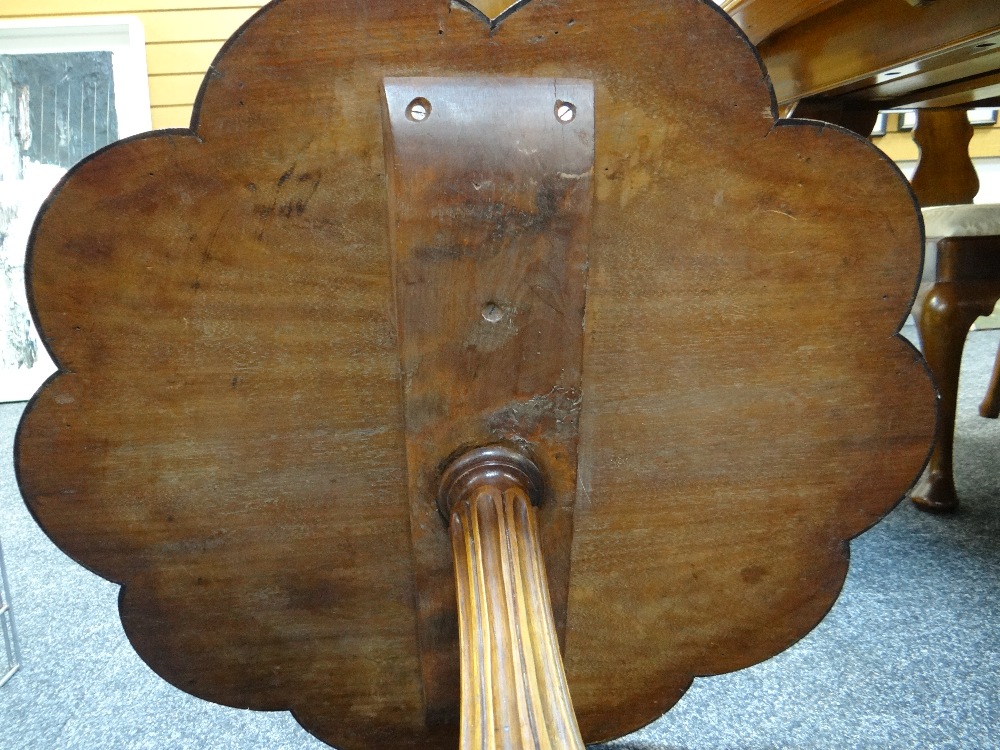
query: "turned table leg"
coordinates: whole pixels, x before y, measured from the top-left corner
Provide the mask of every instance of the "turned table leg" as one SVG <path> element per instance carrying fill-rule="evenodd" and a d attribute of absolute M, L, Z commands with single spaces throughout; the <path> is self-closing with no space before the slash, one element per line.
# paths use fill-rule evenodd
<path fill-rule="evenodd" d="M 911 186 L 922 207 L 972 203 L 979 190 L 979 180 L 969 152 L 969 147 L 973 134 L 973 129 L 968 120 L 967 113 L 964 109 L 922 109 L 918 111 L 913 137 L 920 150 L 920 157 L 911 181 Z"/>
<path fill-rule="evenodd" d="M 498 445 L 467 452 L 445 472 L 439 504 L 449 517 L 457 586 L 461 671 L 461 750 L 583 750 L 584 746 L 576 721 L 559 650 L 540 545 L 534 504 L 540 499 L 541 478 L 533 463 L 519 451 Z"/>

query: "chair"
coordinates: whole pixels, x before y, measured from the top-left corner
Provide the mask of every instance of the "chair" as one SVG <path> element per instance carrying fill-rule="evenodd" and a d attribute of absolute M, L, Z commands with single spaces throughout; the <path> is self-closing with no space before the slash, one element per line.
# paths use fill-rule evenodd
<path fill-rule="evenodd" d="M 966 334 L 977 317 L 990 314 L 1000 295 L 1000 205 L 972 205 L 980 185 L 968 151 L 973 132 L 964 109 L 924 109 L 919 111 L 913 137 L 920 149 L 920 159 L 911 184 L 923 211 L 926 241 L 923 278 L 913 310 L 924 354 L 940 390 L 939 418 L 934 449 L 925 472 L 909 496 L 919 508 L 934 512 L 951 512 L 959 506 L 952 468 L 959 373 Z M 995 418 L 1000 410 L 1000 364 L 998 360 L 988 395 L 979 412 L 984 416 Z"/>
<path fill-rule="evenodd" d="M 922 509 L 937 512 L 953 512 L 959 505 L 953 477 L 953 454 L 959 374 L 965 339 L 971 326 L 977 318 L 991 313 L 1000 296 L 1000 204 L 929 206 L 923 209 L 927 247 L 923 283 L 914 310 L 923 351 L 939 388 L 939 421 L 934 449 L 927 470 L 911 494 L 912 501 Z M 983 417 L 996 418 L 1000 413 L 1000 357 L 999 353 L 987 395 L 978 410 Z"/>

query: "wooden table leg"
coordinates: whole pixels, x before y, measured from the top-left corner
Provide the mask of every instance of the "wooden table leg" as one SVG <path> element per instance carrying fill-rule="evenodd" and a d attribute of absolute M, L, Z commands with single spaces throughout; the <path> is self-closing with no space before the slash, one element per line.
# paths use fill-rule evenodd
<path fill-rule="evenodd" d="M 964 109 L 921 109 L 918 113 L 913 137 L 920 149 L 920 157 L 911 182 L 912 187 L 922 208 L 931 206 L 972 203 L 979 189 L 979 181 L 969 153 L 969 144 L 974 133 Z"/>
<path fill-rule="evenodd" d="M 576 721 L 560 655 L 540 544 L 534 504 L 540 499 L 541 477 L 531 461 L 520 452 L 503 446 L 492 446 L 467 453 L 448 468 L 443 481 L 440 505 L 448 509 L 456 575 L 461 657 L 461 750 L 539 750 L 583 750 L 584 746 Z"/>

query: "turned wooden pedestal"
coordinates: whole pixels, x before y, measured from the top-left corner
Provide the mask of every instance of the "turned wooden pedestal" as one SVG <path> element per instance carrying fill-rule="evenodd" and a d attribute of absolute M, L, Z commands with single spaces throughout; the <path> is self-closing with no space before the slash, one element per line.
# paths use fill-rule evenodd
<path fill-rule="evenodd" d="M 551 606 L 535 508 L 543 496 L 543 479 L 535 463 L 518 449 L 499 445 L 473 450 L 457 458 L 445 471 L 438 503 L 449 518 L 456 577 L 461 659 L 461 749 L 524 748 L 583 749 L 561 658 Z"/>
<path fill-rule="evenodd" d="M 831 608 L 847 573 L 848 541 L 882 517 L 908 489 L 926 459 L 934 420 L 934 393 L 920 356 L 897 332 L 912 302 L 921 250 L 916 207 L 898 171 L 867 142 L 835 127 L 778 118 L 768 79 L 748 41 L 716 7 L 698 0 L 558 0 L 481 5 L 443 0 L 286 0 L 268 6 L 234 37 L 213 65 L 190 130 L 157 133 L 115 145 L 78 166 L 53 194 L 36 226 L 29 261 L 30 296 L 40 330 L 61 370 L 31 402 L 17 436 L 17 475 L 29 508 L 55 543 L 89 569 L 123 585 L 120 611 L 130 641 L 151 669 L 190 694 L 245 709 L 288 710 L 314 735 L 343 750 L 579 747 L 634 731 L 669 710 L 696 676 L 732 671 L 766 659 L 803 637 Z"/>

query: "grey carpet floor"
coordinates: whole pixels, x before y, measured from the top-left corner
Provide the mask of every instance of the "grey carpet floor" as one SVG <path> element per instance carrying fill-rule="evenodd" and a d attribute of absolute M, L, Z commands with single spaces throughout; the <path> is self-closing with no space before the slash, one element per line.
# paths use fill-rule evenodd
<path fill-rule="evenodd" d="M 844 591 L 828 617 L 806 638 L 774 659 L 737 673 L 698 680 L 672 712 L 640 732 L 606 746 L 606 750 L 825 748 L 1000 748 L 1000 460 L 1000 423 L 979 418 L 975 408 L 989 377 L 1000 332 L 970 333 L 963 369 L 957 436 L 956 482 L 964 504 L 958 515 L 944 518 L 922 514 L 905 501 L 887 519 L 852 543 L 852 565 Z M 130 649 L 119 623 L 116 608 L 117 588 L 77 566 L 50 543 L 25 511 L 14 482 L 11 461 L 13 434 L 24 405 L 1 405 L 0 416 L 0 527 L 23 654 L 23 668 L 0 692 L 0 748 L 13 750 L 264 749 L 319 750 L 324 747 L 284 713 L 262 714 L 219 707 L 185 695 L 157 678 Z"/>

